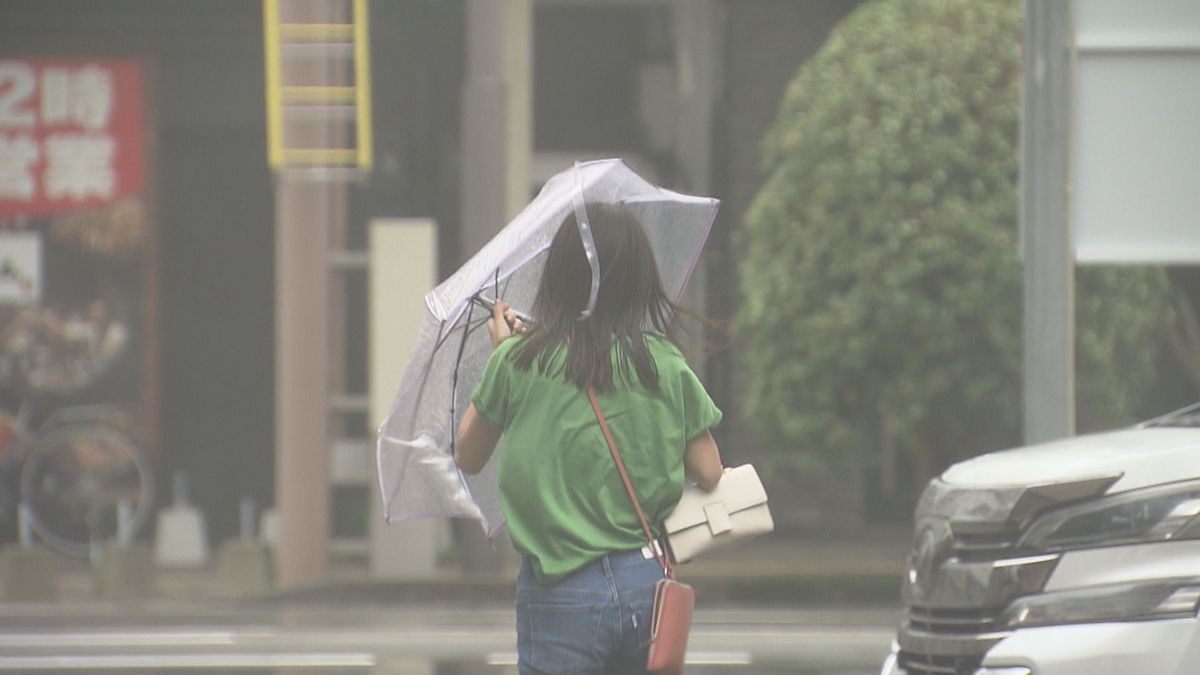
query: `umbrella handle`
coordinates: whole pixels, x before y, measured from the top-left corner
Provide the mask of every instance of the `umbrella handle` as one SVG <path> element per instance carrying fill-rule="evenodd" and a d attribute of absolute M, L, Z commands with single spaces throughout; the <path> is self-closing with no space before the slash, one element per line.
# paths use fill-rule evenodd
<path fill-rule="evenodd" d="M 479 294 L 477 294 L 471 297 L 472 302 L 484 308 L 490 313 L 494 313 L 495 303 L 495 299 L 485 297 Z M 524 323 L 529 324 L 534 320 L 528 315 L 520 311 L 510 307 L 514 315 Z"/>

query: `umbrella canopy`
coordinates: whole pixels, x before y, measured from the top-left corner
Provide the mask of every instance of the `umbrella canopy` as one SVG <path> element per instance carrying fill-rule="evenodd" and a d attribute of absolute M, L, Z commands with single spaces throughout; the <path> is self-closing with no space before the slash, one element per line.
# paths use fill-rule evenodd
<path fill-rule="evenodd" d="M 466 476 L 458 470 L 452 457 L 456 428 L 492 350 L 485 323 L 490 314 L 481 304 L 500 296 L 519 313 L 529 316 L 550 243 L 565 217 L 585 201 L 622 204 L 640 218 L 656 257 L 665 292 L 673 300 L 679 299 L 714 221 L 719 203 L 716 199 L 686 195 L 659 188 L 641 178 L 618 158 L 580 163 L 550 179 L 532 202 L 461 268 L 425 296 L 425 310 L 414 347 L 389 414 L 379 429 L 377 441 L 378 470 L 385 515 L 389 522 L 422 517 L 461 517 L 478 519 L 490 537 L 503 525 L 498 484 L 498 467 L 504 440 L 479 475 Z"/>

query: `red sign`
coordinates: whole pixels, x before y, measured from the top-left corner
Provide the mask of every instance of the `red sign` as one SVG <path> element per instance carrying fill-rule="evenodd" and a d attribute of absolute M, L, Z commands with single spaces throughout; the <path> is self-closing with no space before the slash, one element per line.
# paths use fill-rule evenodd
<path fill-rule="evenodd" d="M 143 105 L 142 72 L 140 62 L 127 60 L 27 59 L 0 59 L 0 216 L 40 215 L 85 209 L 141 193 L 143 182 Z"/>

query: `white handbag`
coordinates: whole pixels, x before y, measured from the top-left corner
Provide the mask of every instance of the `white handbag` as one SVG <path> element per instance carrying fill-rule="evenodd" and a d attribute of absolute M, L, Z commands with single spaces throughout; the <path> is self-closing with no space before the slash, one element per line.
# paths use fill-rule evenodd
<path fill-rule="evenodd" d="M 685 563 L 704 553 L 740 542 L 744 542 L 772 531 L 774 527 L 768 504 L 767 494 L 753 465 L 746 464 L 726 470 L 714 491 L 708 493 L 693 484 L 687 486 L 679 503 L 664 524 L 672 558 L 678 563 Z"/>

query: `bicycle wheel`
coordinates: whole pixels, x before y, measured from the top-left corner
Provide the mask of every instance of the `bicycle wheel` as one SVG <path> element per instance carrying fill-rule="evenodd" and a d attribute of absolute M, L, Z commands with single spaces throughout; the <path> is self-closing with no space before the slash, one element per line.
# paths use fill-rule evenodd
<path fill-rule="evenodd" d="M 5 410 L 0 409 L 0 534 L 0 540 L 6 543 L 16 538 L 17 533 L 20 473 L 21 463 L 28 446 L 28 439 L 17 416 Z"/>
<path fill-rule="evenodd" d="M 149 518 L 153 500 L 153 480 L 149 461 L 130 438 L 110 427 L 94 423 L 75 423 L 56 428 L 37 441 L 23 468 L 21 486 L 22 500 L 30 506 L 33 531 L 50 547 L 70 555 L 87 556 L 93 544 L 114 540 L 118 534 L 119 511 L 123 502 L 128 503 L 130 511 L 130 535 L 136 534 Z"/>

